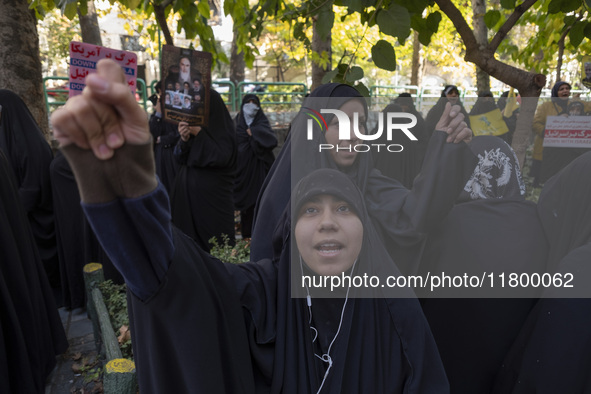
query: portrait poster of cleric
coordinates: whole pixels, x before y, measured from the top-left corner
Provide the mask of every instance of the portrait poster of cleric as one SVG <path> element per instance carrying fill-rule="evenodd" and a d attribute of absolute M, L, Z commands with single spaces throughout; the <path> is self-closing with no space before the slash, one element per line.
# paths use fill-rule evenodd
<path fill-rule="evenodd" d="M 590 89 L 591 89 L 591 56 L 584 56 L 582 60 L 582 74 L 581 72 L 582 78 L 582 84 L 586 87 Z"/>
<path fill-rule="evenodd" d="M 208 125 L 209 103 L 209 90 L 211 83 L 211 70 L 212 58 L 210 53 L 181 48 L 169 45 L 163 45 L 161 67 L 162 72 L 163 110 L 164 119 L 171 123 L 187 122 L 192 126 L 204 126 Z"/>

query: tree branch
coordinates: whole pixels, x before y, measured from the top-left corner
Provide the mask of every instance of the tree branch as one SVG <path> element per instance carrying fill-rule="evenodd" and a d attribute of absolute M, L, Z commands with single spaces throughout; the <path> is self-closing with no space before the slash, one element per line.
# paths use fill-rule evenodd
<path fill-rule="evenodd" d="M 153 4 L 154 12 L 156 20 L 162 31 L 165 38 L 166 44 L 170 45 L 174 45 L 174 41 L 167 24 L 165 12 L 166 7 L 172 3 L 172 0 L 164 0 L 160 5 Z"/>
<path fill-rule="evenodd" d="M 435 0 L 435 2 L 451 21 L 462 39 L 466 48 L 466 53 L 473 51 L 478 51 L 479 47 L 473 32 L 472 30 L 457 7 L 449 0 Z"/>
<path fill-rule="evenodd" d="M 524 13 L 535 4 L 539 0 L 525 0 L 523 3 L 516 7 L 514 11 L 500 28 L 491 41 L 488 46 L 490 50 L 494 53 L 497 49 L 500 44 L 505 38 L 508 33 L 514 26 Z"/>

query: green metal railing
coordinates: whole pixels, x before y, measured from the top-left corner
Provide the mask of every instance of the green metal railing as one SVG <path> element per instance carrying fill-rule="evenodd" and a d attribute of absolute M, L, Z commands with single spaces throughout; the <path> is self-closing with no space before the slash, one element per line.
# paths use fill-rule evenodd
<path fill-rule="evenodd" d="M 254 94 L 258 96 L 265 107 L 265 111 L 276 112 L 297 110 L 308 92 L 307 86 L 303 83 L 275 82 L 242 82 L 237 85 L 228 80 L 213 80 L 212 87 L 220 93 L 229 110 L 235 112 L 239 110 L 242 99 L 246 94 Z M 410 93 L 418 110 L 425 113 L 438 101 L 441 96 L 442 87 L 421 87 L 414 85 L 401 85 L 397 86 L 379 85 L 371 85 L 370 90 L 370 98 L 371 110 L 380 111 L 401 93 L 405 92 Z M 54 109 L 65 104 L 69 93 L 67 77 L 43 77 L 44 99 L 46 108 L 49 114 Z M 139 97 L 139 103 L 147 110 L 148 89 L 144 80 L 138 77 L 137 82 L 137 93 Z M 461 89 L 460 97 L 463 101 L 467 109 L 476 101 L 477 95 L 475 89 Z M 584 99 L 591 98 L 591 90 L 573 90 L 572 94 L 578 94 Z M 545 101 L 550 95 L 550 90 L 544 89 L 540 98 Z M 151 95 L 155 92 L 156 81 L 152 81 L 149 87 Z M 497 99 L 502 91 L 491 91 Z"/>
<path fill-rule="evenodd" d="M 244 96 L 248 94 L 253 94 L 258 96 L 262 104 L 271 111 L 276 110 L 287 110 L 300 105 L 308 92 L 307 86 L 303 83 L 277 82 L 249 82 L 245 81 L 239 83 L 237 87 L 236 108 L 239 109 Z"/>
<path fill-rule="evenodd" d="M 212 88 L 220 93 L 224 102 L 230 111 L 236 112 L 236 87 L 234 83 L 230 81 L 222 80 L 213 80 L 212 83 Z"/>
<path fill-rule="evenodd" d="M 411 85 L 389 86 L 377 85 L 370 86 L 371 109 L 379 112 L 401 93 L 410 93 L 415 102 L 418 102 L 417 98 L 419 97 L 420 90 L 419 86 Z"/>
<path fill-rule="evenodd" d="M 69 79 L 68 77 L 43 77 L 43 83 L 44 101 L 48 115 L 52 112 L 52 110 L 65 104 L 69 96 L 69 87 L 68 83 Z M 140 78 L 137 78 L 137 85 L 136 92 L 139 96 L 139 102 L 147 112 L 147 93 L 146 84 L 144 80 Z M 48 87 L 48 81 L 62 81 L 58 87 Z"/>
<path fill-rule="evenodd" d="M 69 78 L 65 77 L 44 77 L 43 80 L 43 85 L 44 101 L 48 115 L 52 112 L 51 109 L 53 107 L 58 107 L 64 105 L 67 100 L 69 96 L 69 91 L 68 84 Z M 62 81 L 58 88 L 54 88 L 48 87 L 47 81 Z"/>

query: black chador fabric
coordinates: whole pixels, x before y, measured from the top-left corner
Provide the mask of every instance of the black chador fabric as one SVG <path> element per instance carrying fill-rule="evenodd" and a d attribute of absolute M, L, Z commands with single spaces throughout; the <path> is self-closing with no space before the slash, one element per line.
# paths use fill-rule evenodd
<path fill-rule="evenodd" d="M 67 308 L 85 307 L 85 288 L 83 276 L 83 268 L 85 264 L 93 262 L 102 263 L 105 277 L 117 283 L 123 283 L 123 279 L 119 273 L 114 267 L 100 246 L 92 230 L 88 224 L 80 206 L 80 197 L 75 178 L 69 165 L 62 153 L 58 151 L 50 167 L 50 172 L 52 184 L 57 246 L 60 268 L 61 285 L 64 305 Z"/>
<path fill-rule="evenodd" d="M 495 388 L 495 393 L 591 393 L 591 330 L 591 298 L 556 298 L 562 296 L 559 288 L 547 288 L 531 313 L 505 362 Z M 550 250 L 547 265 L 549 273 L 572 273 L 574 286 L 587 289 L 591 275 L 590 257 L 591 253 L 591 184 L 589 176 L 591 169 L 591 153 L 587 153 L 574 161 L 544 184 L 538 204 L 539 215 L 550 246 Z"/>
<path fill-rule="evenodd" d="M 535 204 L 524 200 L 525 188 L 514 152 L 504 141 L 497 137 L 481 136 L 473 139 L 469 146 L 480 159 L 457 204 L 440 226 L 429 234 L 421 264 L 421 274 L 439 275 L 443 272 L 449 276 L 469 274 L 480 277 L 485 273 L 543 273 L 548 249 Z M 525 298 L 513 299 L 491 299 L 471 297 L 494 297 L 495 294 L 478 293 L 478 289 L 472 289 L 459 298 L 431 298 L 422 300 L 423 309 L 437 343 L 450 383 L 451 393 L 488 393 L 505 357 L 534 304 L 538 293 L 536 289 L 519 294 Z"/>
<path fill-rule="evenodd" d="M 0 153 L 0 235 L 0 393 L 45 393 L 45 379 L 56 364 L 56 355 L 63 353 L 68 346 L 64 331 L 44 269 L 34 244 L 34 239 L 24 210 L 21 205 L 13 173 L 8 164 L 4 155 Z"/>
<path fill-rule="evenodd" d="M 418 254 L 425 231 L 443 218 L 452 207 L 474 166 L 465 166 L 474 157 L 465 144 L 446 144 L 447 133 L 437 131 L 429 144 L 421 172 L 410 191 L 399 182 L 384 176 L 373 167 L 373 159 L 369 153 L 359 153 L 353 165 L 339 170 L 348 175 L 365 196 L 369 214 L 400 269 L 406 272 L 408 265 L 416 269 L 414 260 Z M 366 102 L 354 88 L 341 84 L 328 84 L 317 88 L 310 96 L 313 101 L 305 102 L 300 112 L 292 122 L 289 136 L 268 175 L 259 196 L 257 203 L 251 248 L 252 259 L 270 258 L 274 254 L 269 241 L 289 200 L 292 186 L 304 176 L 319 168 L 339 169 L 326 150 L 318 151 L 319 144 L 326 143 L 323 131 L 314 123 L 312 140 L 307 139 L 308 107 L 318 112 L 322 109 L 338 109 L 350 99 L 361 99 L 367 111 Z M 325 114 L 327 122 L 331 119 Z"/>
<path fill-rule="evenodd" d="M 380 137 L 372 143 L 385 145 L 380 150 L 373 155 L 375 168 L 379 170 L 383 175 L 396 180 L 403 184 L 408 189 L 412 188 L 414 180 L 420 171 L 425 154 L 427 143 L 429 138 L 424 129 L 424 122 L 420 114 L 411 112 L 417 118 L 417 124 L 408 130 L 417 138 L 417 141 L 410 140 L 406 135 L 399 130 L 393 131 L 393 140 L 388 140 L 385 129 Z M 390 104 L 382 111 L 384 119 L 384 124 L 386 124 L 386 113 L 402 112 L 402 108 L 397 104 Z M 385 147 L 393 144 L 397 144 L 403 147 L 403 151 L 396 151 L 400 148 L 394 147 L 391 149 L 395 152 L 391 152 Z M 377 127 L 368 134 L 376 134 L 378 125 Z M 409 122 L 408 118 L 399 122 Z"/>
<path fill-rule="evenodd" d="M 277 146 L 277 138 L 270 125 L 268 120 L 261 107 L 259 99 L 256 95 L 249 94 L 243 97 L 241 108 L 235 119 L 237 144 L 237 168 L 234 191 L 235 206 L 236 210 L 245 210 L 255 204 L 261 186 L 274 161 L 273 149 Z M 259 108 L 253 119 L 249 119 L 251 123 L 247 123 L 244 112 L 244 106 L 251 100 L 255 101 L 255 105 Z M 251 130 L 251 135 L 247 134 L 247 129 Z"/>
<path fill-rule="evenodd" d="M 174 149 L 180 138 L 177 126 L 162 120 L 162 118 L 155 115 L 151 115 L 149 123 L 150 131 L 154 139 L 154 155 L 156 167 L 156 172 L 160 180 L 165 187 L 169 194 L 173 191 L 174 184 L 180 165 L 173 155 Z"/>
<path fill-rule="evenodd" d="M 448 393 L 447 382 L 431 335 L 416 298 L 385 298 L 381 288 L 372 292 L 377 298 L 357 299 L 352 288 L 348 299 L 319 299 L 311 288 L 312 320 L 305 298 L 292 298 L 292 285 L 301 281 L 300 266 L 290 264 L 292 252 L 298 254 L 291 234 L 290 211 L 286 211 L 274 239 L 276 258 L 238 265 L 224 264 L 203 252 L 186 236 L 174 230 L 175 253 L 165 279 L 157 293 L 143 302 L 130 293 L 129 297 L 135 359 L 143 363 L 137 367 L 140 386 L 145 393 L 181 392 L 234 393 L 317 393 L 322 384 L 322 393 Z M 364 225 L 363 246 L 355 271 L 378 275 L 399 273 L 375 235 L 360 193 L 346 176 L 335 170 L 321 170 L 306 178 L 294 191 L 294 207 L 319 194 L 332 194 L 350 203 Z M 318 358 L 325 349 L 313 341 L 310 321 L 318 326 L 320 337 L 327 337 L 321 322 L 340 329 L 329 354 L 333 363 L 325 378 L 328 364 Z M 413 296 L 399 288 L 395 294 L 402 297 Z M 305 295 L 300 287 L 299 295 Z"/>
<path fill-rule="evenodd" d="M 59 286 L 59 271 L 56 247 L 49 166 L 53 157 L 50 147 L 22 99 L 12 92 L 7 90 L 0 90 L 0 103 L 2 107 L 0 119 L 0 150 L 4 153 L 15 176 L 19 195 L 26 212 L 42 260 L 54 287 Z"/>
<path fill-rule="evenodd" d="M 209 125 L 201 130 L 197 136 L 191 136 L 187 143 L 179 140 L 175 153 L 181 165 L 171 198 L 173 223 L 198 243 L 204 250 L 210 251 L 209 239 L 215 236 L 220 243 L 222 234 L 226 234 L 232 242 L 234 238 L 234 219 L 233 186 L 236 158 L 236 144 L 234 124 L 220 95 L 212 89 L 210 96 L 210 110 Z"/>

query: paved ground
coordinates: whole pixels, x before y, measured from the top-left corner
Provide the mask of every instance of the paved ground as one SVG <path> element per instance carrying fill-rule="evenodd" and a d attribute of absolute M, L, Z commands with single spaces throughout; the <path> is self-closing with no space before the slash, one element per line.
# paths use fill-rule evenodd
<path fill-rule="evenodd" d="M 89 320 L 85 309 L 80 308 L 69 311 L 60 307 L 59 311 L 67 336 L 70 346 L 64 355 L 60 356 L 56 367 L 48 379 L 45 394 L 79 394 L 102 393 L 102 385 L 100 378 L 92 379 L 98 376 L 97 371 L 102 370 L 102 363 L 96 349 L 91 321 Z"/>

